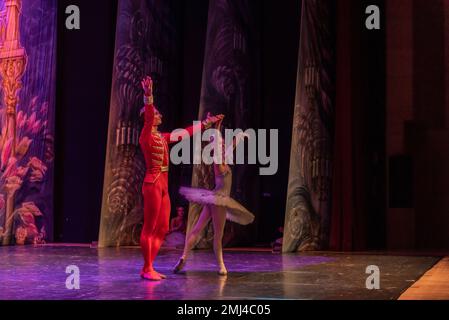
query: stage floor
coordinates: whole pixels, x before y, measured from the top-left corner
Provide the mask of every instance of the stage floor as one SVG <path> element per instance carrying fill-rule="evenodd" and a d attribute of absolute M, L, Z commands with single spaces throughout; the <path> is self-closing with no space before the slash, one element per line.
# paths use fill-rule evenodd
<path fill-rule="evenodd" d="M 180 251 L 162 251 L 155 264 L 157 270 L 167 275 L 168 279 L 158 282 L 149 282 L 140 279 L 139 274 L 142 263 L 140 250 L 136 248 L 113 248 L 101 249 L 71 246 L 26 246 L 24 247 L 0 247 L 0 300 L 63 300 L 68 299 L 93 300 L 154 299 L 161 300 L 270 299 L 397 299 L 405 290 L 411 286 L 427 271 L 438 262 L 441 258 L 427 257 L 315 253 L 279 255 L 268 252 L 247 252 L 229 251 L 225 252 L 225 260 L 229 273 L 227 277 L 217 276 L 213 252 L 205 251 L 194 252 L 183 274 L 175 275 L 170 272 L 180 255 Z M 70 290 L 66 288 L 66 266 L 75 265 L 80 269 L 80 290 Z M 368 276 L 365 269 L 370 265 L 377 265 L 380 270 L 380 290 L 368 290 L 365 283 Z"/>

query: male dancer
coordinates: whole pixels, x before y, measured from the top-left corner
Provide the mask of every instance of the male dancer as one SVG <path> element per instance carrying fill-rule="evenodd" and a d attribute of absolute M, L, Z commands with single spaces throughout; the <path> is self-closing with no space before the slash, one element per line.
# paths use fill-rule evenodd
<path fill-rule="evenodd" d="M 151 77 L 146 77 L 142 82 L 142 86 L 144 90 L 145 115 L 144 126 L 140 136 L 139 142 L 144 155 L 147 170 L 142 189 L 144 200 L 144 223 L 141 235 L 140 243 L 144 258 L 144 266 L 141 273 L 141 278 L 153 281 L 157 281 L 167 278 L 153 269 L 153 262 L 157 255 L 164 240 L 165 236 L 169 229 L 170 207 L 170 200 L 168 192 L 168 181 L 169 155 L 168 144 L 179 142 L 170 140 L 170 133 L 160 133 L 157 128 L 162 122 L 162 116 L 153 104 L 153 83 Z M 212 117 L 208 115 L 207 119 L 202 122 L 200 127 L 196 128 L 192 127 L 186 129 L 189 134 L 186 138 L 192 136 L 194 131 L 199 130 L 204 130 L 211 127 L 215 123 L 223 119 L 222 115 Z"/>

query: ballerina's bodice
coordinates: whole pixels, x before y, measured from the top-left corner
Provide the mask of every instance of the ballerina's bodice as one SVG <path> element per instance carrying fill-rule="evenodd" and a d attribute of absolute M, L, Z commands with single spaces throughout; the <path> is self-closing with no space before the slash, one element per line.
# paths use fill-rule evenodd
<path fill-rule="evenodd" d="M 215 177 L 215 184 L 214 193 L 226 196 L 230 196 L 232 184 L 232 171 L 229 170 L 223 174 L 216 174 Z"/>

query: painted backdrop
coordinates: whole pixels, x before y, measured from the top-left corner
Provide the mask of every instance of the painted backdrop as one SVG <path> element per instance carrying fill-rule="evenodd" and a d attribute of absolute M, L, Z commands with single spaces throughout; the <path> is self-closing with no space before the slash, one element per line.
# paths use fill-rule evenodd
<path fill-rule="evenodd" d="M 318 0 L 303 0 L 302 5 L 301 32 L 295 110 L 293 128 L 289 179 L 284 232 L 283 247 L 284 252 L 315 250 L 327 247 L 329 239 L 332 167 L 332 138 L 334 134 L 335 82 L 335 24 L 333 2 Z"/>
<path fill-rule="evenodd" d="M 143 124 L 139 118 L 139 112 L 143 105 L 143 97 L 141 82 L 144 76 L 151 75 L 154 81 L 155 93 L 155 103 L 164 115 L 164 128 L 170 128 L 173 121 L 171 109 L 175 103 L 176 82 L 178 54 L 175 6 L 178 4 L 176 0 L 159 1 L 155 0 L 120 0 L 118 8 L 116 39 L 108 137 L 99 244 L 103 246 L 138 245 L 143 221 L 143 202 L 141 191 L 145 170 L 144 159 L 137 141 Z"/>
<path fill-rule="evenodd" d="M 53 175 L 54 153 L 53 146 L 54 134 L 56 40 L 56 0 L 0 0 L 0 130 L 0 245 L 42 243 L 52 240 L 53 230 Z"/>
<path fill-rule="evenodd" d="M 260 63 L 260 38 L 259 21 L 260 3 L 256 1 L 242 0 L 238 1 L 228 0 L 210 0 L 209 5 L 209 10 L 205 57 L 203 72 L 202 87 L 199 114 L 199 119 L 204 119 L 208 112 L 212 114 L 225 114 L 224 127 L 231 129 L 240 129 L 257 128 L 256 120 L 260 111 L 258 101 L 260 94 L 259 81 Z M 257 215 L 258 209 L 258 196 L 260 192 L 260 182 L 257 167 L 248 165 L 235 165 L 233 169 L 233 186 L 231 196 Z M 257 221 L 256 216 L 256 222 L 249 226 L 241 226 L 231 222 L 227 223 L 223 241 L 225 245 L 248 244 L 253 240 Z M 214 175 L 211 165 L 194 165 L 192 180 L 192 186 L 210 189 L 214 188 Z M 190 204 L 188 219 L 188 233 L 198 220 L 202 207 L 196 204 Z M 210 223 L 198 245 L 203 248 L 212 246 L 213 229 Z"/>

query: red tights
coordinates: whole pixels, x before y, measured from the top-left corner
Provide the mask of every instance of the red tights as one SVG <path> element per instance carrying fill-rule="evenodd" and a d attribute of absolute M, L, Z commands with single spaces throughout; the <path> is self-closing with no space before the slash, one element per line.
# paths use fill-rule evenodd
<path fill-rule="evenodd" d="M 141 235 L 140 243 L 144 259 L 144 267 L 142 271 L 145 273 L 149 273 L 154 272 L 153 263 L 158 253 L 166 235 L 169 229 L 169 222 L 171 206 L 168 190 L 168 177 L 166 174 L 162 174 L 155 183 L 144 183 L 142 189 L 144 200 L 144 223 Z"/>

